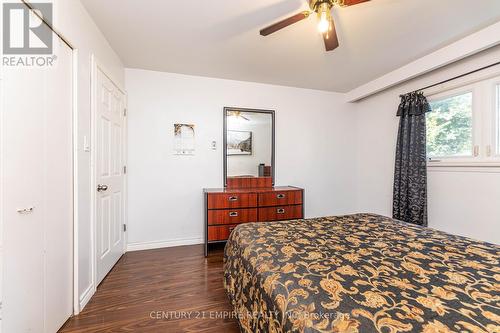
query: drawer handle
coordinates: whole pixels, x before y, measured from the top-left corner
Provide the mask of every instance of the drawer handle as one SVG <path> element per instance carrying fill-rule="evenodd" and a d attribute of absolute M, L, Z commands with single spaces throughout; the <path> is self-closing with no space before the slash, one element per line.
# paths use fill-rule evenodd
<path fill-rule="evenodd" d="M 234 227 L 230 227 L 229 230 L 230 233 L 236 228 Z"/>
<path fill-rule="evenodd" d="M 281 208 L 279 208 L 278 210 L 277 208 L 277 213 L 280 214 L 284 214 L 285 213 L 285 209 Z"/>
<path fill-rule="evenodd" d="M 232 217 L 237 217 L 238 216 L 238 212 L 229 212 L 229 216 Z"/>
<path fill-rule="evenodd" d="M 228 200 L 233 202 L 238 200 L 238 197 L 236 196 L 232 196 L 228 198 Z"/>
<path fill-rule="evenodd" d="M 277 198 L 280 199 L 281 199 L 285 198 L 285 194 L 277 194 Z"/>

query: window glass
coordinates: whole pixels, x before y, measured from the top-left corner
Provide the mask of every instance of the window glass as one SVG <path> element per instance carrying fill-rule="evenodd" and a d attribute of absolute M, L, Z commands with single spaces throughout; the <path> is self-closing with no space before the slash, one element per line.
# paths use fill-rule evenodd
<path fill-rule="evenodd" d="M 499 83 L 496 87 L 496 132 L 495 130 L 496 136 L 496 145 L 495 143 L 496 149 L 496 154 L 500 156 L 500 85 Z"/>
<path fill-rule="evenodd" d="M 457 95 L 434 100 L 430 102 L 432 111 L 427 114 L 427 153 L 429 158 L 463 157 L 472 156 L 473 150 L 472 115 L 472 92 L 469 92 Z"/>

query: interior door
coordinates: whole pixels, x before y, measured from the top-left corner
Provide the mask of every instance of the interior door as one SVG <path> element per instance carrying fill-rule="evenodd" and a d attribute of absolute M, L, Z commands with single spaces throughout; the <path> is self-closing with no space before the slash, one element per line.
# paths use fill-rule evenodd
<path fill-rule="evenodd" d="M 2 111 L 0 125 L 0 166 L 1 170 L 0 191 L 1 218 L 3 229 L 2 316 L 3 332 L 56 332 L 72 314 L 73 280 L 73 221 L 72 88 L 72 50 L 55 36 L 54 41 L 54 52 L 58 58 L 53 67 L 36 68 L 32 67 L 4 67 L 2 81 Z"/>
<path fill-rule="evenodd" d="M 96 214 L 96 263 L 97 269 L 96 276 L 98 285 L 119 259 L 124 251 L 124 179 L 123 170 L 124 166 L 123 159 L 124 111 L 125 102 L 123 94 L 97 65 L 96 77 L 95 106 L 96 113 L 95 118 L 95 144 L 96 150 L 95 154 Z"/>

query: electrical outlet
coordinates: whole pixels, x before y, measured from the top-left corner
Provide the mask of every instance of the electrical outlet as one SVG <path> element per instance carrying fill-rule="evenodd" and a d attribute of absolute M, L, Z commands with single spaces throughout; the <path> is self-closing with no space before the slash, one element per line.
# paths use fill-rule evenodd
<path fill-rule="evenodd" d="M 217 148 L 217 142 L 214 140 L 213 140 L 210 145 L 210 149 L 212 150 L 216 150 Z"/>

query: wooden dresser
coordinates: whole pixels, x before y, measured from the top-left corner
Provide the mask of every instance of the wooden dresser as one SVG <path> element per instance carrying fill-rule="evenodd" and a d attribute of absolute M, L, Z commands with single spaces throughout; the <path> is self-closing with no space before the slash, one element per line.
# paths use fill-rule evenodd
<path fill-rule="evenodd" d="M 231 232 L 238 224 L 252 222 L 260 222 L 299 219 L 304 217 L 304 190 L 300 188 L 289 186 L 281 187 L 245 188 L 234 188 L 204 189 L 205 211 L 205 255 L 207 255 L 209 244 L 214 243 L 223 242 L 227 240 Z"/>

